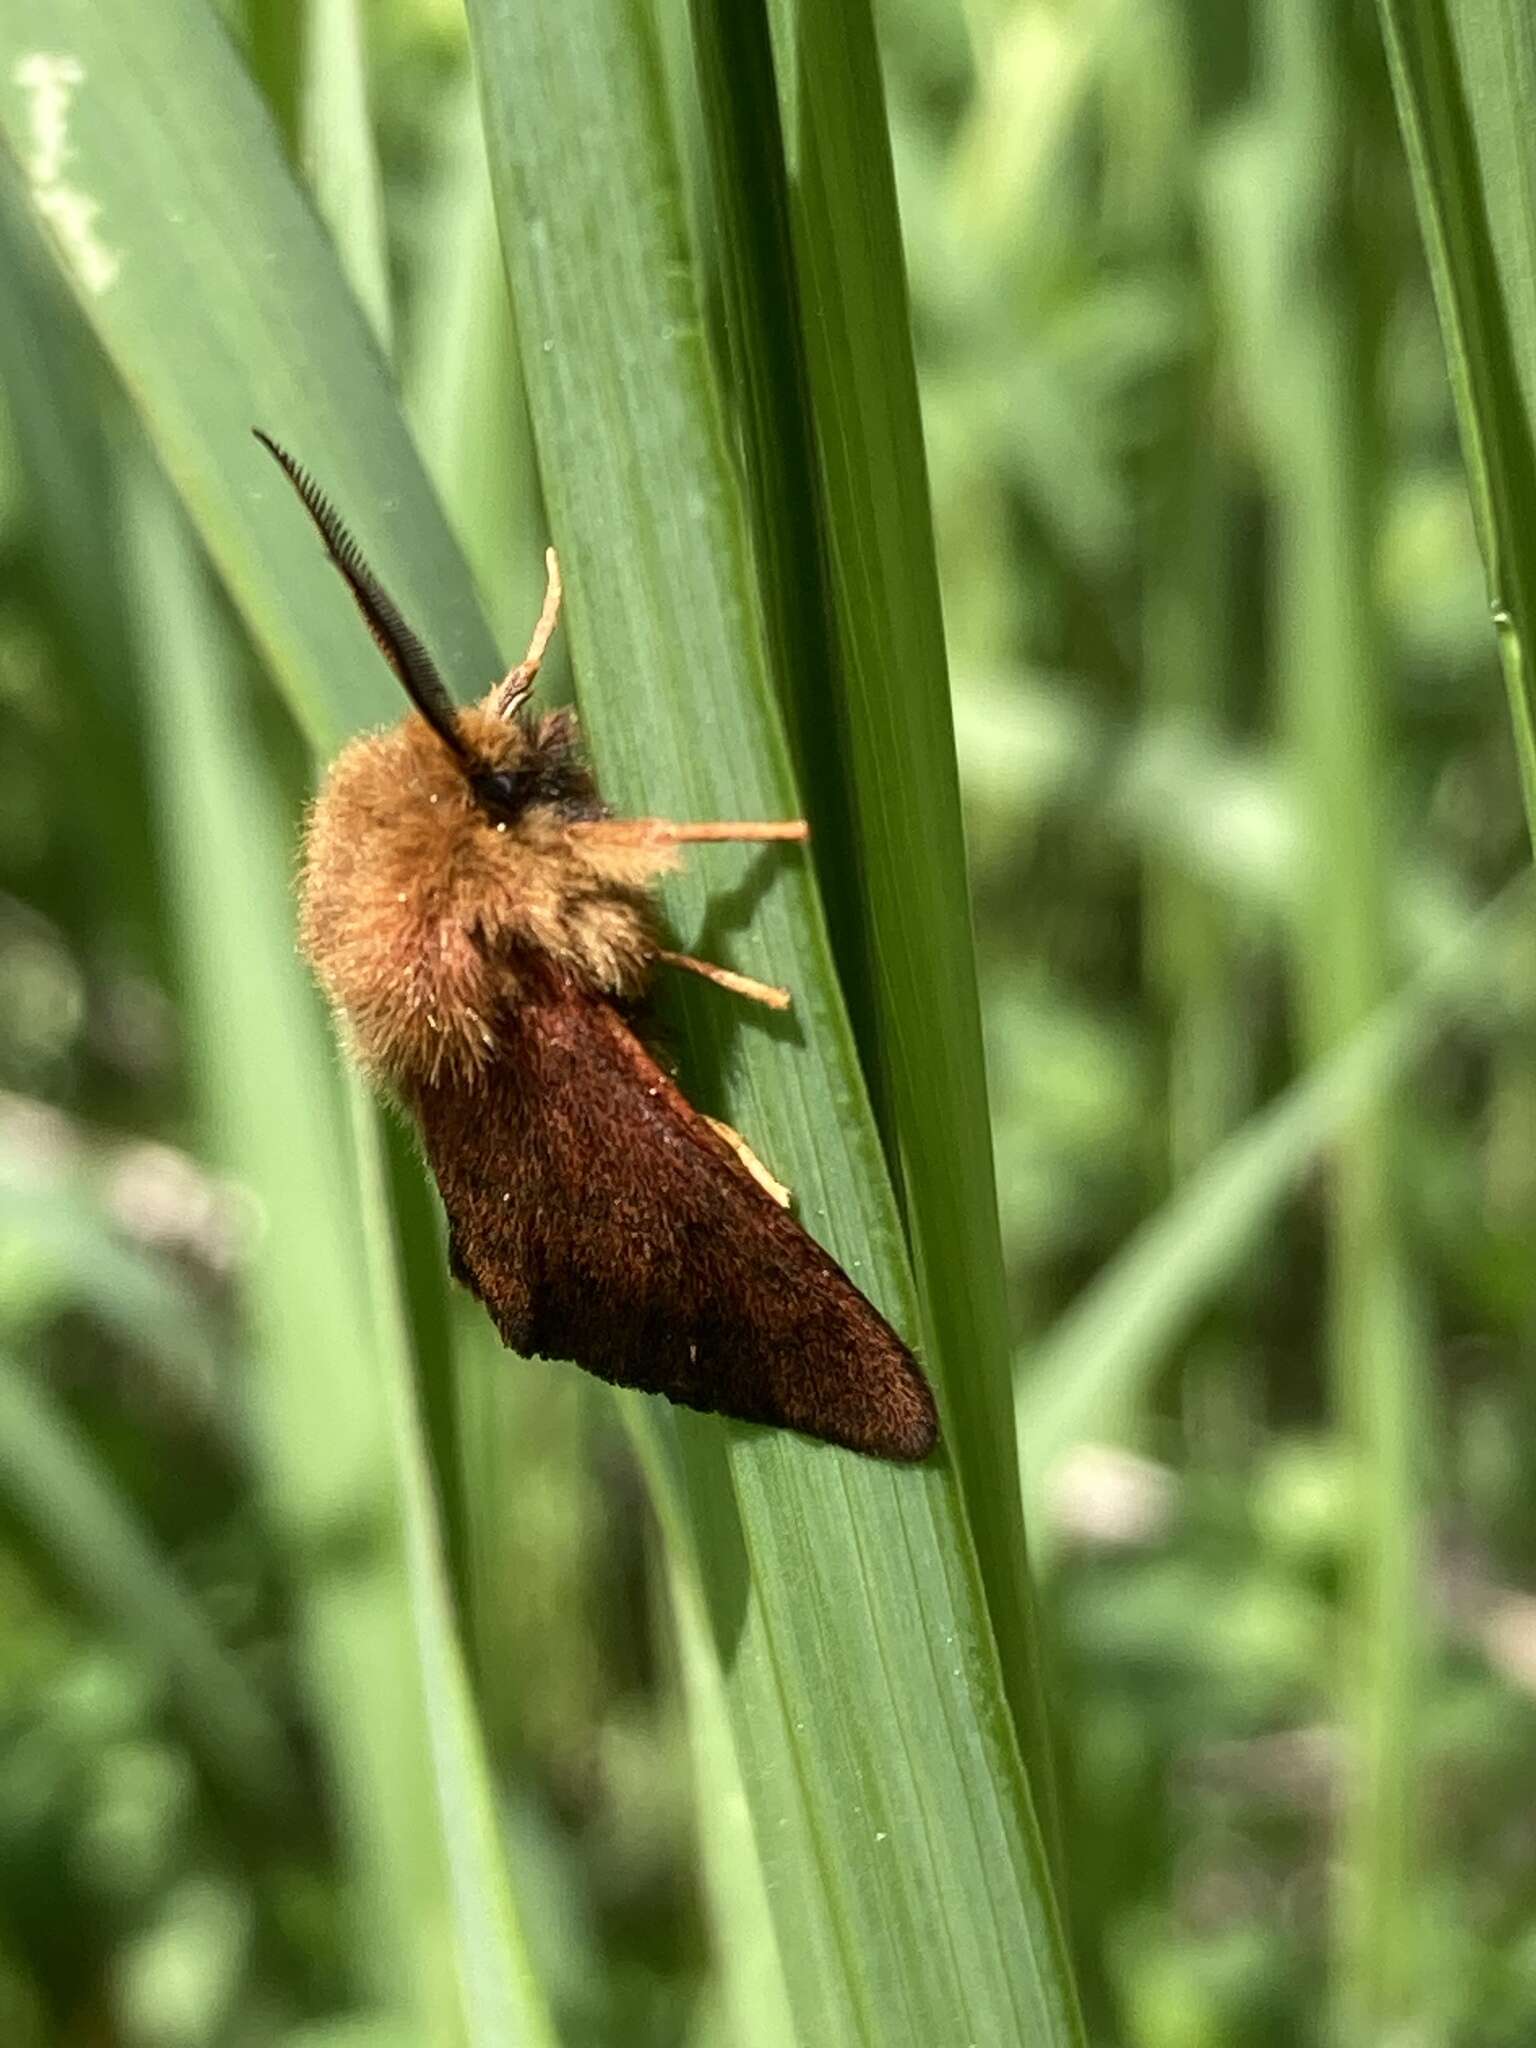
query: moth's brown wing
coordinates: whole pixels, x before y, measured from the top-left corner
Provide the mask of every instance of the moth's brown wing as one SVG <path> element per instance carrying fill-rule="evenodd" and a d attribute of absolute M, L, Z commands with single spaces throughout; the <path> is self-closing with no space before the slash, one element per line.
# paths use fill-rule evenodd
<path fill-rule="evenodd" d="M 937 1439 L 932 1393 L 904 1344 L 834 1262 L 753 1178 L 728 1145 L 692 1107 L 609 1004 L 569 995 L 522 1006 L 497 1021 L 507 1057 L 474 1091 L 439 1087 L 416 1097 L 426 1150 L 449 1216 L 454 1273 L 484 1301 L 510 1349 L 578 1363 L 598 1376 L 707 1411 L 794 1429 L 866 1453 L 904 1461 L 924 1457 Z"/>

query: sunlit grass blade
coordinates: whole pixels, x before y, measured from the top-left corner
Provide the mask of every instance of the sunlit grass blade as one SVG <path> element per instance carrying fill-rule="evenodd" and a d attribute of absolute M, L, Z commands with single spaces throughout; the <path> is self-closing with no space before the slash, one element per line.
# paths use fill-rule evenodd
<path fill-rule="evenodd" d="M 0 386 L 27 495 L 26 539 L 59 634 L 77 662 L 71 688 L 55 712 L 70 727 L 82 798 L 117 879 L 123 911 L 153 948 L 161 936 L 150 883 L 151 859 L 142 796 L 141 744 L 118 657 L 123 635 L 120 591 L 103 566 L 110 561 L 116 479 L 101 419 L 75 399 L 101 375 L 89 340 L 9 180 L 0 176 L 0 269 L 4 275 L 5 317 L 0 322 Z"/>
<path fill-rule="evenodd" d="M 509 1886 L 499 1808 L 487 1768 L 485 1746 L 461 1651 L 422 1424 L 404 1294 L 398 1267 L 381 1112 L 355 1074 L 347 1087 L 373 1323 L 404 1534 L 404 1548 L 443 1853 L 453 1905 L 466 2036 L 478 2048 L 490 2048 L 506 2040 L 535 2044 L 555 2039 L 541 1995 L 532 1979 Z"/>
<path fill-rule="evenodd" d="M 820 2043 L 930 2044 L 943 2039 L 1074 2041 L 1078 2025 L 1065 1955 L 954 1468 L 948 1457 L 905 1473 L 792 1440 L 683 1418 L 680 1422 L 702 1566 L 798 2032 Z M 743 514 L 681 231 L 682 204 L 647 9 L 625 0 L 472 9 L 492 168 L 553 535 L 567 570 L 573 660 L 606 791 L 619 803 L 691 817 L 792 815 L 796 804 L 768 663 Z M 801 1214 L 869 1292 L 912 1329 L 915 1308 L 898 1225 L 807 867 L 797 855 L 754 862 L 723 848 L 694 861 L 667 904 L 684 938 L 718 957 L 738 920 L 752 919 L 728 962 L 794 986 L 794 1023 L 771 1031 L 712 991 L 668 991 L 695 1095 L 729 1116 L 795 1190 Z M 966 1426 L 965 1358 L 952 1361 L 957 1429 Z"/>
<path fill-rule="evenodd" d="M 178 684 L 174 718 L 155 690 L 160 769 L 186 894 L 194 999 L 231 1148 L 274 1219 L 257 1291 L 267 1310 L 261 1426 L 275 1513 L 299 1546 L 315 1676 L 376 1989 L 442 2040 L 505 2038 L 509 1999 L 525 2039 L 546 2038 L 546 2024 L 504 1911 L 477 1738 L 454 1706 L 453 1646 L 443 1613 L 423 1639 L 422 1574 L 409 1575 L 401 1528 L 430 1547 L 400 1461 L 413 1454 L 407 1424 L 386 1430 L 357 1258 L 356 1201 L 330 1076 L 335 1055 L 293 958 L 288 846 L 239 750 L 217 648 L 205 646 L 206 600 L 176 560 L 186 541 L 161 523 L 143 547 L 166 689 Z M 284 439 L 342 507 L 382 576 L 460 688 L 482 686 L 497 664 L 467 576 L 415 458 L 374 345 L 250 86 L 210 15 L 194 4 L 144 10 L 128 5 L 13 10 L 0 24 L 3 129 L 55 251 L 310 734 L 327 742 L 398 707 L 396 693 L 287 486 L 248 433 L 256 421 Z M 385 1549 L 363 1570 L 354 1550 L 376 1527 Z M 157 87 L 174 75 L 187 89 L 167 102 Z"/>
<path fill-rule="evenodd" d="M 178 903 L 205 1087 L 229 1160 L 261 1200 L 268 1224 L 249 1280 L 259 1337 L 250 1407 L 269 1516 L 294 1559 L 315 1705 L 348 1853 L 365 1987 L 432 2040 L 482 2044 L 551 2038 L 512 1925 L 477 1735 L 466 1713 L 395 1297 L 379 1290 L 391 1256 L 366 1112 L 362 1201 L 348 1165 L 328 1034 L 293 953 L 284 836 L 271 777 L 239 719 L 238 672 L 189 552 L 190 537 L 147 476 L 134 501 L 134 547 L 145 598 L 140 644 L 162 788 L 167 868 Z M 359 1256 L 368 1247 L 373 1288 L 364 1288 Z"/>
<path fill-rule="evenodd" d="M 417 278 L 413 349 L 402 367 L 404 402 L 427 465 L 466 553 L 503 649 L 522 649 L 543 597 L 545 529 L 473 80 L 467 69 L 451 105 L 430 194 L 428 260 Z M 450 1314 L 453 1358 L 451 1380 L 458 1443 L 450 1478 L 462 1500 L 465 1552 L 465 1625 L 487 1743 L 494 1757 L 528 1739 L 529 1721 L 519 1710 L 522 1662 L 541 1625 L 537 1610 L 518 1608 L 506 1598 L 509 1559 L 527 1542 L 541 1502 L 565 1501 L 565 1531 L 579 1525 L 592 1483 L 582 1464 L 581 1394 L 568 1387 L 549 1388 L 540 1368 L 518 1370 L 478 1305 L 462 1298 Z M 553 1541 L 541 1530 L 548 1599 L 557 1608 L 572 1590 L 561 1575 L 573 1556 L 569 1545 Z M 542 704 L 569 694 L 565 635 L 557 634 L 539 681 Z M 508 1493 L 509 1472 L 537 1473 L 536 1487 Z M 435 1238 L 430 1252 L 446 1288 L 446 1260 Z M 550 1677 L 560 1652 L 552 1643 L 544 1672 Z"/>
<path fill-rule="evenodd" d="M 307 0 L 299 115 L 300 160 L 322 218 L 330 229 L 343 271 L 385 355 L 391 352 L 394 327 L 380 174 L 370 118 L 365 16 L 358 0 Z"/>
<path fill-rule="evenodd" d="M 136 399 L 160 455 L 312 739 L 325 748 L 396 709 L 397 692 L 282 477 L 250 434 L 260 424 L 313 472 L 345 515 L 371 564 L 461 695 L 482 689 L 498 663 L 467 573 L 426 482 L 372 337 L 313 210 L 289 172 L 270 119 L 211 12 L 197 0 L 167 0 L 148 9 L 123 0 L 20 0 L 0 14 L 0 140 L 17 162 L 27 199 L 100 340 Z"/>
<path fill-rule="evenodd" d="M 700 1863 L 716 1953 L 720 2003 L 729 2023 L 731 2048 L 794 2048 L 797 2040 L 785 1972 L 728 1701 L 674 1443 L 653 1414 L 632 1403 L 631 1434 L 659 1524 L 694 1771 Z"/>
<path fill-rule="evenodd" d="M 1450 7 L 1442 0 L 1378 0 L 1393 81 L 1438 308 L 1510 708 L 1530 836 L 1536 844 L 1536 562 L 1536 260 L 1536 165 L 1531 149 L 1530 104 L 1536 77 L 1536 18 L 1522 0 L 1479 0 Z"/>
<path fill-rule="evenodd" d="M 502 649 L 523 648 L 543 597 L 545 530 L 504 268 L 502 264 L 474 82 L 467 74 L 453 107 L 430 200 L 428 259 L 419 277 L 413 349 L 401 365 L 404 402 L 421 451 L 459 536 Z M 542 701 L 568 696 L 568 666 L 563 636 L 557 635 L 539 677 Z"/>
<path fill-rule="evenodd" d="M 808 744 L 836 760 L 838 789 L 820 869 L 832 926 L 853 970 L 854 1009 L 923 1303 L 927 1336 L 950 1397 L 953 1444 L 1019 1738 L 1041 1811 L 1054 1812 L 1053 1777 L 1011 1434 L 1010 1355 L 949 689 L 904 262 L 873 21 L 866 0 L 835 10 L 777 0 L 768 9 L 788 177 L 786 205 L 794 271 L 778 285 L 794 310 L 818 502 L 778 502 L 767 514 L 792 528 L 820 527 L 830 613 L 831 673 L 823 674 L 814 640 L 805 639 L 787 678 Z M 733 90 L 716 123 L 735 125 L 762 181 L 785 187 L 786 168 L 766 160 L 774 138 L 752 111 L 749 72 L 757 57 L 740 11 L 702 0 L 695 11 L 722 41 L 715 91 Z M 737 354 L 759 360 L 758 377 L 793 377 L 795 365 L 773 363 L 774 329 L 739 334 Z M 808 608 L 811 593 L 791 585 L 777 603 Z M 768 551 L 771 567 L 788 568 L 781 549 Z"/>
<path fill-rule="evenodd" d="M 370 1362 L 372 1329 L 358 1270 L 359 1233 L 320 1020 L 293 958 L 280 876 L 284 828 L 267 772 L 253 765 L 237 722 L 234 664 L 211 619 L 211 594 L 199 584 L 187 534 L 147 475 L 134 506 L 133 533 L 144 606 L 137 633 L 153 711 L 167 872 L 179 915 L 206 1093 L 223 1155 L 262 1202 L 269 1224 L 249 1283 L 259 1341 L 250 1405 L 269 1515 L 297 1552 L 315 1697 L 351 1853 L 359 1906 L 388 1946 L 377 1958 L 375 1992 L 439 2025 L 449 2012 L 446 1958 L 409 1925 L 408 1897 L 428 1873 L 423 1787 L 409 1746 L 413 1723 L 400 1573 L 383 1480 L 385 1453 Z M 339 1572 L 335 1547 L 349 1524 L 364 1552 Z"/>
<path fill-rule="evenodd" d="M 297 1817 L 298 1778 L 275 1712 L 223 1647 L 195 1600 L 137 1523 L 111 1480 L 67 1416 L 20 1361 L 0 1353 L 0 1494 L 44 1562 L 107 1628 L 124 1638 L 152 1675 L 168 1684 L 175 1714 L 215 1783 L 256 1809 L 270 1826 Z"/>

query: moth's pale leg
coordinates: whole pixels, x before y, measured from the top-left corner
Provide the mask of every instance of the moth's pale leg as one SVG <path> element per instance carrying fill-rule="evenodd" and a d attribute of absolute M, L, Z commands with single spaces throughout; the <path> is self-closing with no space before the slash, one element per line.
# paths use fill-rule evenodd
<path fill-rule="evenodd" d="M 780 1207 L 788 1208 L 791 1200 L 791 1191 L 775 1178 L 759 1159 L 746 1140 L 728 1124 L 711 1117 L 706 1117 L 705 1121 L 730 1147 L 753 1178 Z"/>

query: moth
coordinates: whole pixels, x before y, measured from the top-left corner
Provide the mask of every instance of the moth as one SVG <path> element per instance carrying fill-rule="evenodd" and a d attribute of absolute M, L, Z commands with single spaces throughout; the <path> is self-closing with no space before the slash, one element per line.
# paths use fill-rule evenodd
<path fill-rule="evenodd" d="M 482 1301 L 511 1351 L 574 1362 L 600 1378 L 724 1416 L 787 1428 L 886 1460 L 921 1460 L 938 1437 L 934 1398 L 908 1347 L 790 1212 L 788 1195 L 734 1130 L 696 1111 L 635 1029 L 657 967 L 694 972 L 730 992 L 782 1009 L 790 994 L 661 945 L 652 889 L 692 842 L 805 840 L 804 821 L 691 824 L 614 818 L 600 799 L 570 710 L 533 713 L 528 702 L 560 609 L 559 563 L 549 550 L 546 602 L 526 654 L 477 704 L 455 705 L 429 653 L 377 581 L 333 507 L 294 458 L 256 429 L 297 492 L 412 708 L 394 728 L 353 739 L 334 760 L 306 820 L 300 883 L 300 941 L 358 1062 L 413 1118 L 446 1211 L 451 1272 Z"/>

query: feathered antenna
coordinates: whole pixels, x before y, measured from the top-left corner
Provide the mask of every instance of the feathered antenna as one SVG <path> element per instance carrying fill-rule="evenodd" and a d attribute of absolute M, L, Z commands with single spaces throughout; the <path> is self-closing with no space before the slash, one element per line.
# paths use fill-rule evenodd
<path fill-rule="evenodd" d="M 455 705 L 431 656 L 374 576 L 340 516 L 306 470 L 260 428 L 251 429 L 288 477 L 321 535 L 331 559 L 345 581 L 377 645 L 390 664 L 418 712 L 467 770 L 477 766 L 458 729 Z"/>

